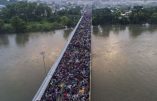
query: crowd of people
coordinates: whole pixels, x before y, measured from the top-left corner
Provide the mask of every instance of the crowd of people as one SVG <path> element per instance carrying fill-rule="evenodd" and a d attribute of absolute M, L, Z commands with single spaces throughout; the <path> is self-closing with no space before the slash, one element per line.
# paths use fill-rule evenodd
<path fill-rule="evenodd" d="M 71 40 L 71 41 L 66 50 L 50 82 L 43 96 L 42 97 L 41 101 L 89 101 L 90 95 L 90 64 L 91 44 L 91 12 L 90 10 L 86 10 L 83 15 L 83 17 L 74 35 Z"/>

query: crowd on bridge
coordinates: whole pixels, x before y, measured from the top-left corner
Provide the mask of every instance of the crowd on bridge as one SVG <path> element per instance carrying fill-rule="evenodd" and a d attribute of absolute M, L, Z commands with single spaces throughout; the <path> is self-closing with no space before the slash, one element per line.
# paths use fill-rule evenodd
<path fill-rule="evenodd" d="M 90 83 L 90 63 L 91 43 L 91 13 L 90 11 L 86 11 L 84 14 L 82 19 L 74 35 L 71 40 L 71 41 L 66 50 L 50 82 L 41 100 L 44 101 L 89 101 Z"/>

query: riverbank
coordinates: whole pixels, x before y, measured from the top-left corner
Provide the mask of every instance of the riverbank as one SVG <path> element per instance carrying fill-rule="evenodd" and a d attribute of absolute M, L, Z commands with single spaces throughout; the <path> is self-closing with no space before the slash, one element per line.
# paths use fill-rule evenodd
<path fill-rule="evenodd" d="M 22 32 L 22 33 L 35 32 L 41 32 L 46 31 L 44 32 L 51 31 L 58 29 L 62 29 L 66 27 L 58 23 L 54 22 L 55 23 L 47 22 L 30 22 L 26 24 L 25 27 L 25 28 Z M 10 23 L 5 23 L 3 27 L 2 28 L 0 33 L 16 33 L 16 31 Z M 18 32 L 19 33 L 22 31 Z"/>

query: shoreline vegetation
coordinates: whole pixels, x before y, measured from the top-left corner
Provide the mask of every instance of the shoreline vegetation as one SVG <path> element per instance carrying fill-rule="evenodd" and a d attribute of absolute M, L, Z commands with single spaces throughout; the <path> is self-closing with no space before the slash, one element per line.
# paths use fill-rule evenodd
<path fill-rule="evenodd" d="M 21 33 L 34 32 L 47 31 L 51 31 L 57 29 L 61 29 L 66 27 L 71 28 L 69 27 L 74 27 L 77 23 L 80 17 L 81 13 L 81 9 L 82 8 L 78 7 L 67 9 L 59 10 L 54 12 L 52 8 L 45 4 L 40 4 L 33 2 L 34 3 L 26 2 L 16 2 L 16 3 L 5 5 L 7 6 L 1 9 L 0 10 L 0 34 L 3 33 Z"/>
<path fill-rule="evenodd" d="M 33 2 L 28 2 L 18 1 L 20 2 L 16 2 L 6 5 L 6 7 L 0 9 L 0 34 L 5 33 L 18 33 L 37 32 L 52 31 L 57 29 L 70 28 L 75 27 L 75 26 L 80 18 L 81 14 L 81 7 L 77 6 L 74 8 L 65 9 L 59 10 L 60 9 L 55 10 L 50 7 L 46 4 L 39 3 Z M 138 25 L 136 24 L 143 25 L 152 25 L 157 24 L 157 7 L 153 7 L 133 6 L 135 7 L 117 8 L 105 8 L 93 9 L 93 13 L 92 22 L 93 26 L 104 25 Z"/>
<path fill-rule="evenodd" d="M 112 25 L 131 25 L 133 24 L 138 25 L 136 24 L 143 25 L 150 25 L 157 24 L 157 6 L 155 7 L 149 7 L 137 6 L 133 6 L 135 7 L 119 8 L 107 8 L 93 9 L 93 24 L 94 26 L 101 25 L 107 25 L 111 24 Z"/>

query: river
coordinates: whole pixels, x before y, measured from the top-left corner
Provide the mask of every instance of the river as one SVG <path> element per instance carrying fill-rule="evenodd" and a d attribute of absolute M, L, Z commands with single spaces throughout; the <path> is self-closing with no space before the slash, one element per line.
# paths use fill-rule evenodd
<path fill-rule="evenodd" d="M 0 101 L 31 101 L 33 97 L 37 91 L 43 80 L 47 72 L 54 62 L 63 48 L 68 37 L 70 31 L 58 30 L 56 31 L 50 32 L 46 32 L 23 34 L 8 34 L 0 35 Z M 43 62 L 43 55 L 44 57 L 44 61 Z M 44 62 L 45 61 L 45 65 L 44 67 Z"/>
<path fill-rule="evenodd" d="M 112 26 L 94 27 L 92 37 L 92 101 L 157 101 L 157 26 L 144 27 L 144 26 L 135 25 L 133 26 Z M 0 101 L 31 101 L 31 100 L 40 86 L 46 74 L 55 61 L 58 56 L 63 48 L 67 40 L 70 31 L 56 30 L 57 31 L 23 34 L 6 34 L 0 35 Z M 42 60 L 44 55 L 44 61 Z M 45 66 L 43 65 L 45 60 Z"/>
<path fill-rule="evenodd" d="M 131 26 L 107 26 L 96 28 L 94 28 L 92 38 L 93 59 L 92 60 L 92 101 L 157 101 L 157 26 L 152 26 L 148 27 L 137 25 Z"/>

